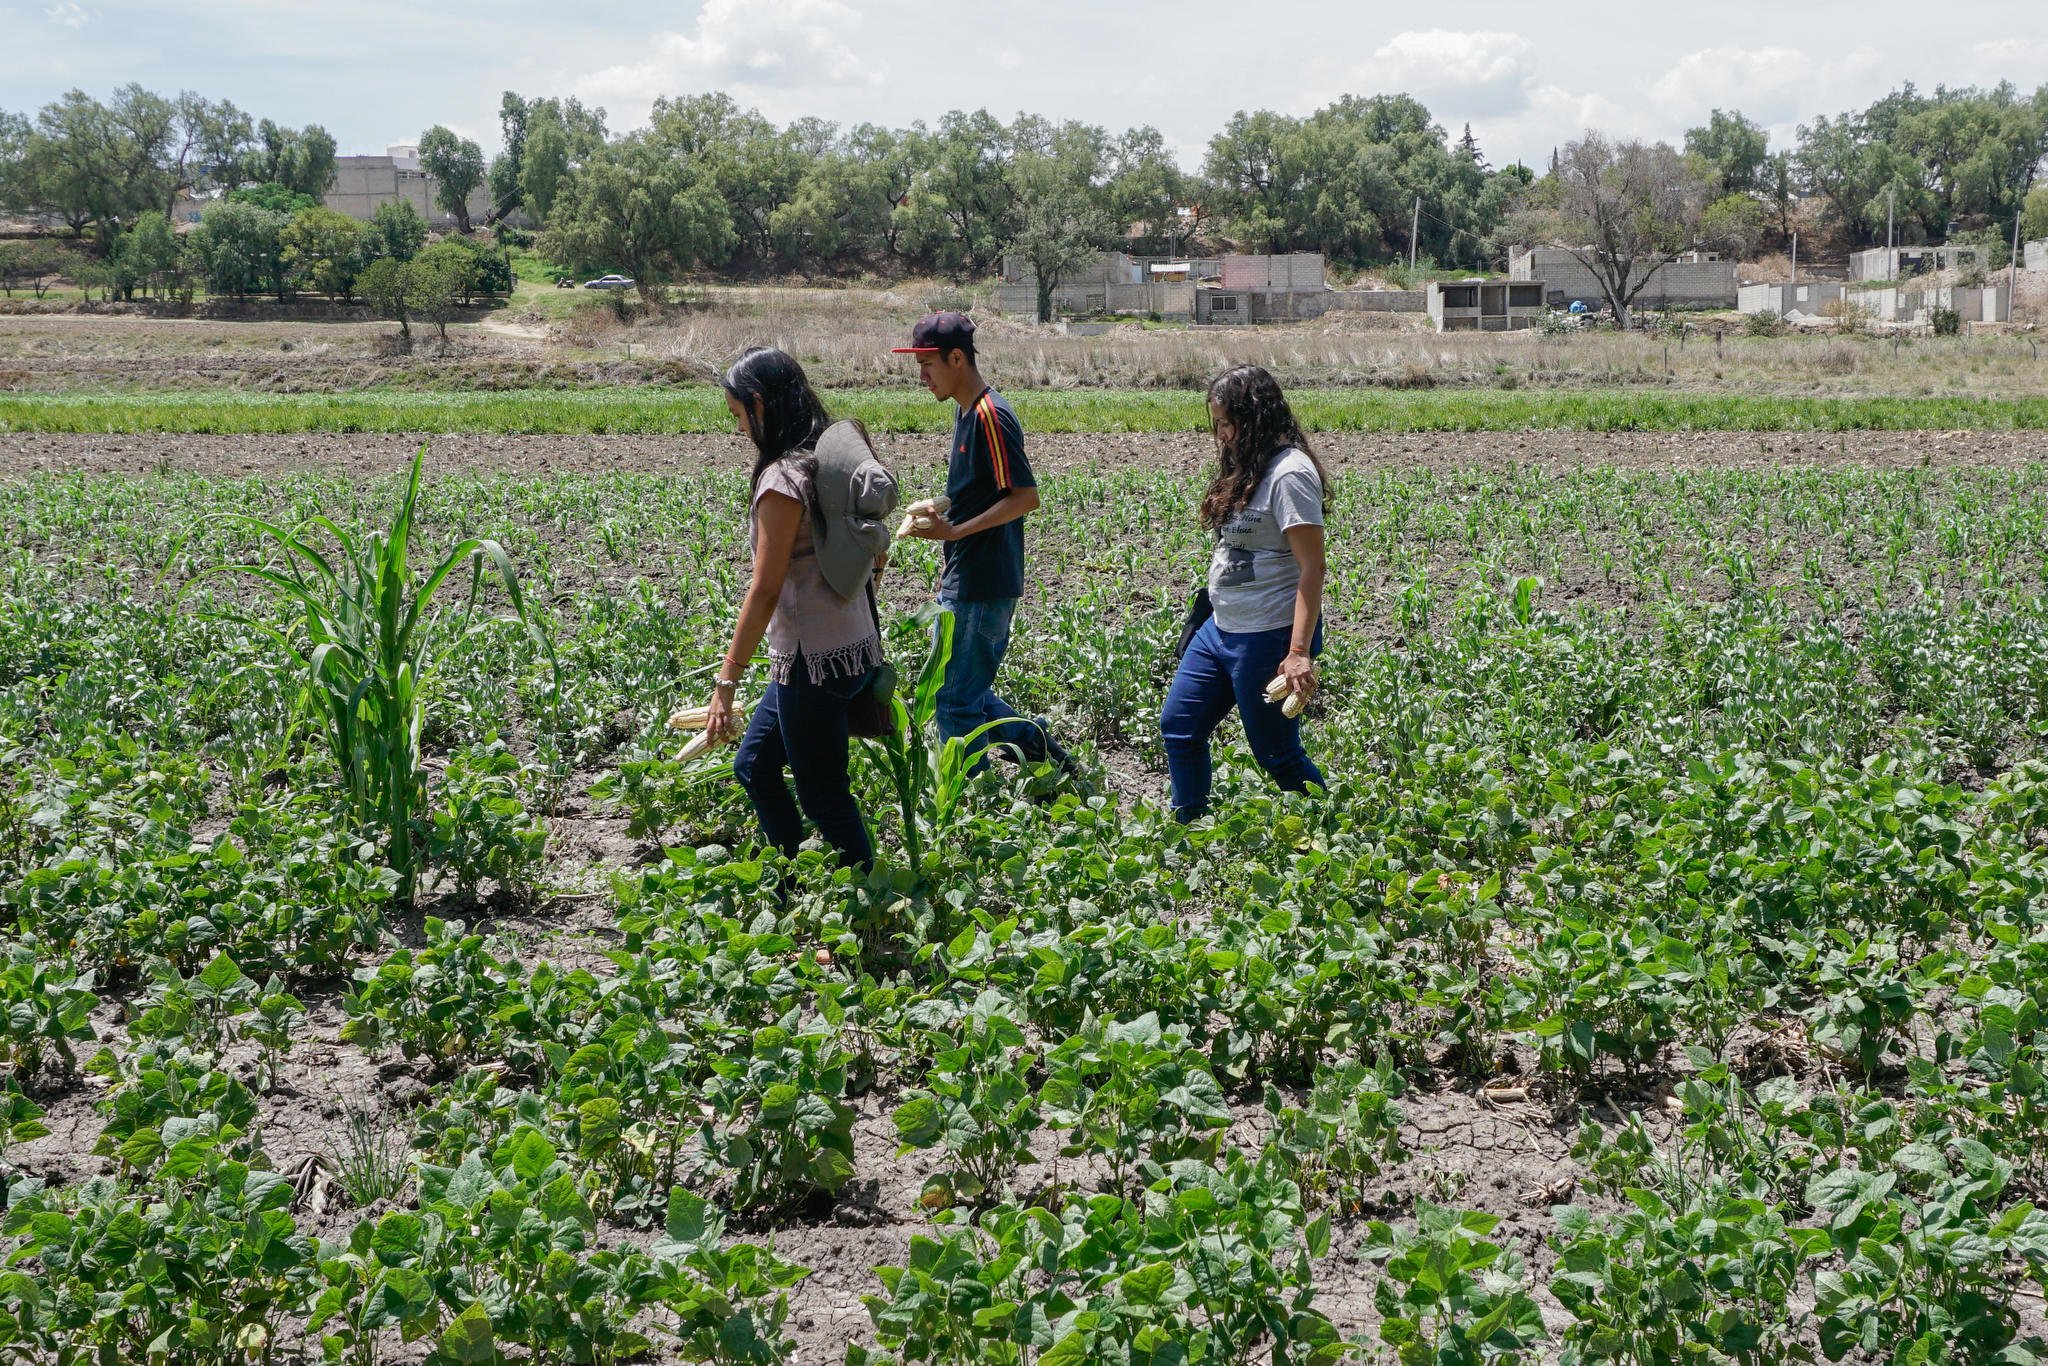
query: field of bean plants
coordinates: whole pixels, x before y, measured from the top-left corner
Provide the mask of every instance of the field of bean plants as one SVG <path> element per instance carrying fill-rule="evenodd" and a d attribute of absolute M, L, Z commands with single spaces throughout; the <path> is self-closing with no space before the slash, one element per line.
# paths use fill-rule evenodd
<path fill-rule="evenodd" d="M 1115 460 L 1062 446 L 1029 531 L 1036 575 L 1005 679 L 1083 755 L 1085 785 L 1000 763 L 973 780 L 922 728 L 858 761 L 883 854 L 872 876 L 752 849 L 745 803 L 718 763 L 679 764 L 668 712 L 702 700 L 745 578 L 739 448 L 664 472 L 439 459 L 432 440 L 415 490 L 405 443 L 379 468 L 182 469 L 171 437 L 123 472 L 15 473 L 0 483 L 0 1181 L 0 1361 L 80 1363 L 1144 1363 L 2030 1363 L 2048 1346 L 2048 626 L 2048 468 L 2023 458 L 1950 462 L 1928 432 L 1885 461 L 1715 460 L 1633 460 L 1622 436 L 1575 462 L 1364 459 L 1362 438 L 1335 448 L 1329 653 L 1307 736 L 1332 785 L 1312 799 L 1275 796 L 1240 749 L 1221 766 L 1215 817 L 1184 829 L 1167 818 L 1155 716 L 1203 540 L 1192 519 L 1199 439 L 1131 438 Z M 915 544 L 889 570 L 883 609 L 913 724 L 928 718 L 935 555 Z"/>

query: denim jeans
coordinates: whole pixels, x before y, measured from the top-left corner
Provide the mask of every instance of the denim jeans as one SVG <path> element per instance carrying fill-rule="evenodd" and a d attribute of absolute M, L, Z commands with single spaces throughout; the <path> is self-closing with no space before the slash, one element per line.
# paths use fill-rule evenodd
<path fill-rule="evenodd" d="M 995 676 L 1006 654 L 1017 600 L 961 601 L 941 599 L 940 606 L 954 614 L 952 653 L 936 701 L 936 720 L 942 741 L 966 737 L 988 722 L 1002 722 L 969 744 L 976 772 L 986 764 L 986 746 L 993 744 L 1013 744 L 1027 762 L 1044 761 L 1049 754 L 1046 734 L 1038 724 L 1024 719 L 992 689 Z"/>
<path fill-rule="evenodd" d="M 1299 721 L 1285 716 L 1280 705 L 1266 702 L 1264 692 L 1290 649 L 1292 627 L 1245 633 L 1221 631 L 1212 617 L 1199 630 L 1185 651 L 1163 706 L 1160 725 L 1168 764 L 1173 814 L 1184 822 L 1207 813 L 1213 779 L 1209 739 L 1234 705 L 1241 715 L 1246 740 L 1259 764 L 1282 790 L 1301 791 L 1309 784 L 1322 785 L 1323 775 L 1301 745 Z M 1320 622 L 1311 646 L 1312 655 L 1322 652 L 1322 632 Z"/>
<path fill-rule="evenodd" d="M 765 841 L 793 857 L 803 838 L 802 817 L 808 816 L 825 842 L 837 850 L 843 864 L 865 868 L 872 866 L 873 850 L 869 832 L 850 785 L 849 703 L 869 685 L 874 671 L 812 684 L 805 661 L 800 657 L 793 662 L 790 683 L 770 683 L 755 711 L 734 759 L 734 773 L 754 807 Z M 794 781 L 794 799 L 784 772 Z"/>

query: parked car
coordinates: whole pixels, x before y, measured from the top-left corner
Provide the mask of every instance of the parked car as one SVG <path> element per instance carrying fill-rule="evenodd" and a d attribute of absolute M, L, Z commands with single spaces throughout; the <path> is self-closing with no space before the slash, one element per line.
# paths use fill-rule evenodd
<path fill-rule="evenodd" d="M 587 289 L 601 289 L 622 290 L 630 288 L 636 283 L 631 277 L 615 274 L 609 274 L 585 282 L 583 287 Z"/>

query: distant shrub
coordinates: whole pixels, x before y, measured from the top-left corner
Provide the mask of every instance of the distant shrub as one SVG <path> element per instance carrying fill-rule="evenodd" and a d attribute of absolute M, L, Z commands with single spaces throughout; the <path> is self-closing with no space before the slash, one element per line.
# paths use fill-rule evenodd
<path fill-rule="evenodd" d="M 1930 319 L 1934 336 L 1955 336 L 1960 334 L 1962 326 L 1962 319 L 1958 310 L 1946 308 L 1937 308 L 1932 311 Z"/>
<path fill-rule="evenodd" d="M 1783 334 L 1787 329 L 1784 319 L 1773 310 L 1766 309 L 1753 312 L 1746 316 L 1745 330 L 1747 335 L 1755 337 L 1775 337 Z"/>

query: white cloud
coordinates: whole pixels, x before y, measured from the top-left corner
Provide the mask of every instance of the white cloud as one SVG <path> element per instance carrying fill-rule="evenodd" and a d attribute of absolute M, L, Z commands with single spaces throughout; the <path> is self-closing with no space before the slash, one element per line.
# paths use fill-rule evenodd
<path fill-rule="evenodd" d="M 1422 100 L 1441 119 L 1458 119 L 1503 114 L 1525 107 L 1534 77 L 1530 41 L 1516 33 L 1499 31 L 1464 31 L 1435 28 L 1400 32 L 1373 51 L 1369 59 L 1340 74 L 1344 87 L 1366 93 L 1409 93 Z"/>
<path fill-rule="evenodd" d="M 1647 88 L 1651 103 L 1669 124 L 1680 127 L 1702 124 L 1712 109 L 1738 110 L 1773 133 L 1774 141 L 1786 141 L 1796 124 L 1870 98 L 1860 93 L 1883 64 L 1880 54 L 1865 46 L 1817 58 L 1799 49 L 1774 45 L 1756 48 L 1722 47 L 1688 53 Z"/>
<path fill-rule="evenodd" d="M 823 87 L 874 87 L 884 82 L 885 70 L 856 53 L 850 41 L 862 26 L 863 14 L 841 0 L 705 0 L 691 29 L 655 34 L 646 59 L 602 68 L 573 81 L 576 94 L 632 112 L 643 112 L 657 97 L 714 89 L 758 99 L 757 92 L 776 91 L 814 95 Z"/>
<path fill-rule="evenodd" d="M 1991 84 L 2002 78 L 2011 79 L 2022 85 L 2031 83 L 2018 68 L 2033 68 L 2036 72 L 2048 66 L 2048 40 L 2014 37 L 1976 42 L 1970 49 L 1972 56 L 1980 62 L 1997 64 L 2005 69 L 1987 73 L 1983 83 Z"/>
<path fill-rule="evenodd" d="M 1526 71 L 1530 42 L 1518 34 L 1493 31 L 1460 31 L 1434 29 L 1399 33 L 1373 53 L 1373 65 L 1399 82 L 1440 86 L 1484 85 L 1521 77 Z"/>
<path fill-rule="evenodd" d="M 90 21 L 90 15 L 74 0 L 60 0 L 44 10 L 45 16 L 53 22 L 74 29 L 82 27 Z"/>

